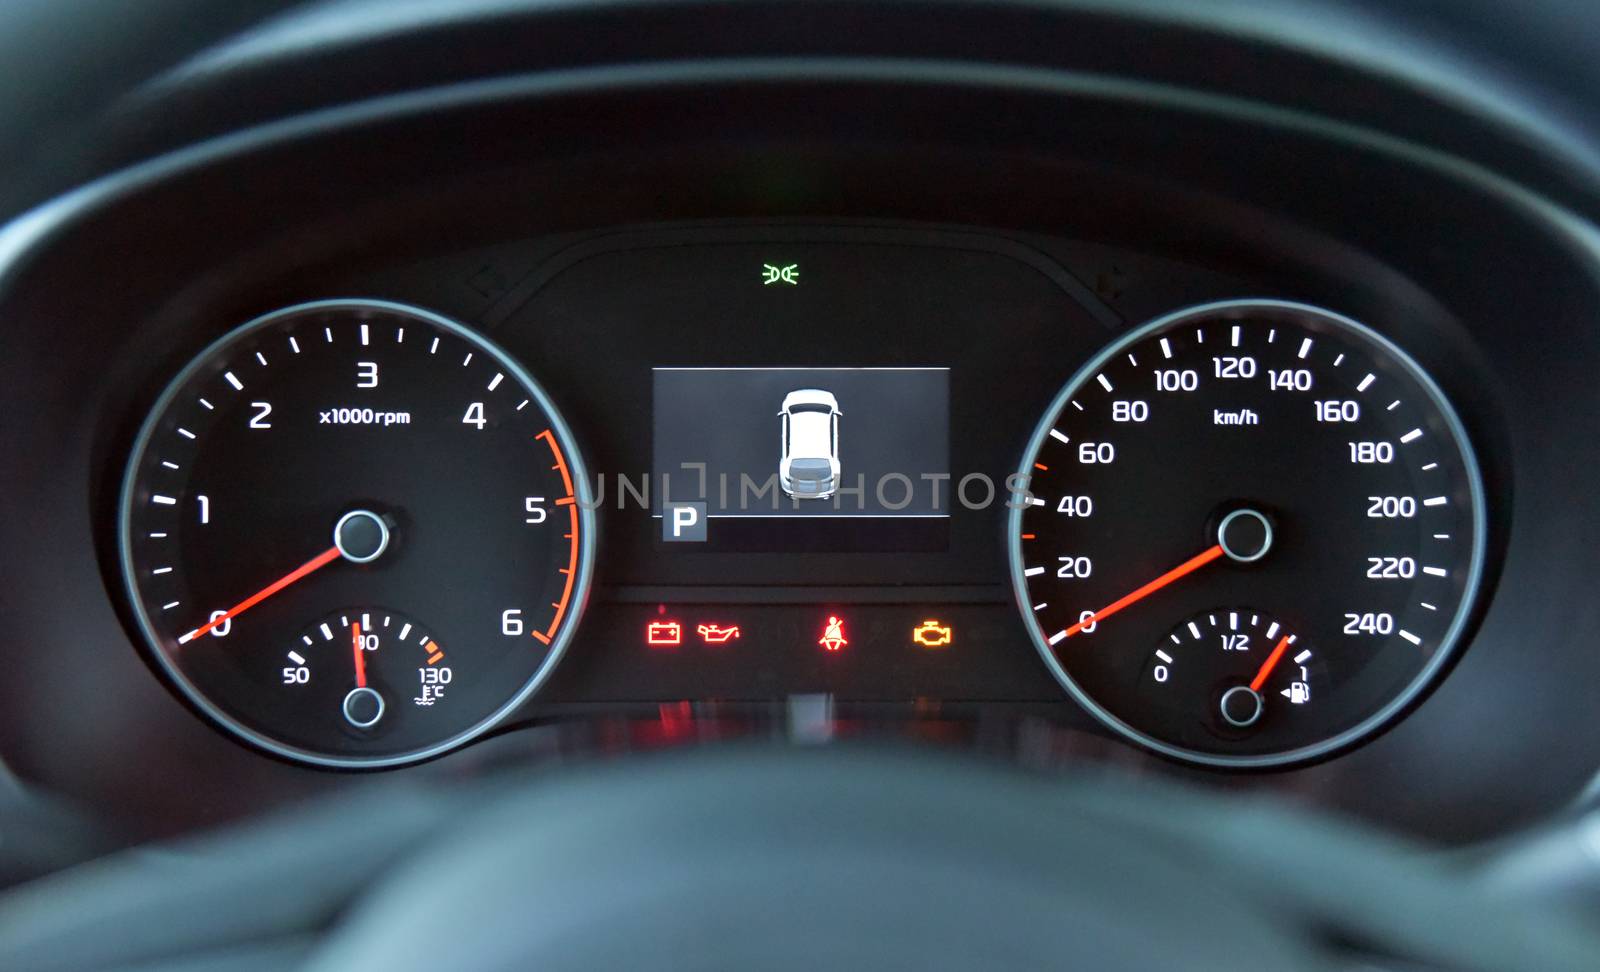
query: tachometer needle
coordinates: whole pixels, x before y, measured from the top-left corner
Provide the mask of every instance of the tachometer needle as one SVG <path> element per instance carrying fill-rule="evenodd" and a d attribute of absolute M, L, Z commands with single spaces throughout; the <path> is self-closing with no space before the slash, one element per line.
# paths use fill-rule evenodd
<path fill-rule="evenodd" d="M 339 546 L 333 546 L 317 556 L 203 625 L 178 639 L 180 645 L 199 637 L 234 618 L 287 587 L 341 557 Z"/>
<path fill-rule="evenodd" d="M 1250 684 L 1250 690 L 1259 693 L 1283 655 L 1291 640 L 1291 636 L 1285 635 L 1279 641 L 1261 666 Z"/>
<path fill-rule="evenodd" d="M 1084 628 L 1097 623 L 1217 559 L 1224 554 L 1223 546 L 1219 543 L 1165 573 L 1078 622 L 1065 630 L 1065 637 L 1070 637 L 1081 632 Z"/>
<path fill-rule="evenodd" d="M 358 688 L 365 688 L 367 684 L 362 643 L 361 628 L 359 621 L 352 623 L 352 644 L 356 684 Z"/>

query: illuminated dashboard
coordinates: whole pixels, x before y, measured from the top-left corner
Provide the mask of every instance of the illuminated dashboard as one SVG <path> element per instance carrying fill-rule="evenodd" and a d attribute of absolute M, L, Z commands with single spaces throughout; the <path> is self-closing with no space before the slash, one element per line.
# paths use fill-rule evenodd
<path fill-rule="evenodd" d="M 1591 590 L 1600 566 L 1600 144 L 1572 10 L 1331 0 L 1214 5 L 1016 0 L 763 2 L 161 2 L 106 29 L 103 4 L 22 0 L 0 9 L 13 76 L 0 117 L 0 632 L 1 860 L 0 967 L 147 967 L 495 965 L 556 949 L 567 964 L 815 965 L 826 954 L 1050 966 L 1065 956 L 1242 953 L 1345 966 L 1591 967 L 1594 950 L 1561 927 L 1565 905 L 1595 897 L 1591 825 L 1600 796 L 1600 603 Z"/>
<path fill-rule="evenodd" d="M 371 299 L 321 300 L 271 312 L 222 335 L 163 390 L 137 435 L 119 503 L 119 563 L 139 634 L 162 673 L 214 723 L 269 752 L 327 766 L 389 766 L 435 756 L 498 726 L 524 706 L 688 699 L 725 705 L 813 697 L 835 703 L 1079 704 L 1110 730 L 1169 757 L 1215 765 L 1282 765 L 1357 745 L 1417 700 L 1447 668 L 1478 603 L 1488 529 L 1483 482 L 1466 426 L 1425 369 L 1379 332 L 1335 312 L 1289 301 L 1233 299 L 1180 310 L 1120 336 L 1118 315 L 1044 251 L 985 234 L 819 225 L 639 232 L 576 245 L 531 268 L 472 328 L 427 309 Z"/>
<path fill-rule="evenodd" d="M 0 424 L 10 475 L 0 575 L 11 637 L 52 650 L 17 653 L 0 738 L 18 774 L 96 804 L 123 806 L 145 833 L 194 826 L 358 784 L 358 768 L 445 775 L 492 764 L 731 737 L 930 739 L 1041 765 L 1104 765 L 1292 796 L 1421 834 L 1466 840 L 1548 813 L 1581 789 L 1600 760 L 1600 727 L 1557 699 L 1600 674 L 1584 568 L 1600 541 L 1581 509 L 1597 487 L 1593 255 L 1542 210 L 1440 160 L 1218 105 L 1129 106 L 1127 93 L 929 81 L 923 88 L 853 77 L 753 84 L 710 77 L 719 111 L 672 84 L 383 104 L 327 128 L 288 122 L 258 143 L 216 143 L 63 201 L 0 239 L 0 311 L 21 336 L 1 363 L 0 405 L 32 420 Z M 317 189 L 241 195 L 241 185 Z M 794 119 L 827 119 L 810 138 Z M 228 218 L 191 218 L 209 202 Z"/>

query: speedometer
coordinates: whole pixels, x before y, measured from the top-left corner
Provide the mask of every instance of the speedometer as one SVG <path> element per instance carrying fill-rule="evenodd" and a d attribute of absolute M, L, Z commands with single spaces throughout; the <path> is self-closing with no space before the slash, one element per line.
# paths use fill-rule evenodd
<path fill-rule="evenodd" d="M 1009 556 L 1018 603 L 1040 654 L 1063 687 L 1105 724 L 1148 747 L 1175 757 L 1219 765 L 1272 765 L 1314 758 L 1361 740 L 1402 712 L 1446 666 L 1466 627 L 1479 586 L 1486 534 L 1481 478 L 1463 427 L 1436 384 L 1400 349 L 1366 326 L 1326 310 L 1288 302 L 1255 300 L 1212 304 L 1179 312 L 1137 329 L 1098 355 L 1061 390 L 1032 437 L 1021 467 L 1030 495 L 1010 515 Z"/>

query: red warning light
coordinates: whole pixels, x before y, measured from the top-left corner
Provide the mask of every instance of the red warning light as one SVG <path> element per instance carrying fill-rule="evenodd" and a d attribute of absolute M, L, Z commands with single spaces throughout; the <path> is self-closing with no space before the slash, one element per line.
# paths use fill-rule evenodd
<path fill-rule="evenodd" d="M 646 636 L 646 644 L 652 646 L 675 646 L 682 644 L 682 627 L 678 621 L 652 621 L 647 623 Z"/>
<path fill-rule="evenodd" d="M 723 644 L 740 637 L 740 629 L 738 625 L 724 626 L 713 624 L 699 624 L 696 629 L 706 644 Z"/>
<path fill-rule="evenodd" d="M 826 650 L 830 652 L 837 652 L 844 646 L 848 644 L 844 630 L 844 620 L 830 615 L 824 628 L 823 634 L 818 643 Z"/>

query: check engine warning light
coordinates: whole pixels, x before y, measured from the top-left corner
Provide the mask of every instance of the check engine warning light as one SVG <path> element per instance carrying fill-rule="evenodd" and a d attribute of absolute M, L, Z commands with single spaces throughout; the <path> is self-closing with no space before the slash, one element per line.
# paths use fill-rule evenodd
<path fill-rule="evenodd" d="M 676 621 L 652 621 L 647 623 L 646 634 L 646 645 L 657 647 L 666 646 L 676 646 L 682 644 L 682 625 Z"/>
<path fill-rule="evenodd" d="M 830 616 L 827 621 L 822 636 L 817 643 L 830 652 L 838 652 L 848 643 L 844 630 L 844 621 L 838 617 Z"/>
<path fill-rule="evenodd" d="M 946 625 L 942 625 L 936 620 L 929 619 L 924 621 L 913 629 L 912 639 L 915 644 L 927 648 L 936 648 L 948 646 L 953 642 L 953 627 Z"/>
<path fill-rule="evenodd" d="M 706 644 L 723 644 L 740 637 L 740 629 L 738 625 L 724 626 L 713 624 L 699 624 L 696 630 Z"/>

